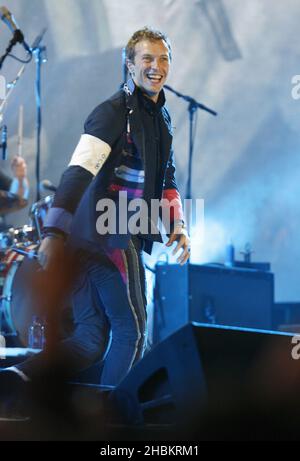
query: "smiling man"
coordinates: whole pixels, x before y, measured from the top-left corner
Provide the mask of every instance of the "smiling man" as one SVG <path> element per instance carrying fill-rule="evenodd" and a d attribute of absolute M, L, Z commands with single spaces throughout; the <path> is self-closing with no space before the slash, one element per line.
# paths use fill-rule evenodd
<path fill-rule="evenodd" d="M 136 33 L 127 46 L 127 66 L 137 87 L 139 87 L 145 95 L 146 95 L 156 103 L 158 99 L 160 91 L 162 90 L 168 76 L 171 58 L 171 50 L 168 44 L 166 37 L 159 40 L 142 39 L 141 41 L 137 41 L 139 38 L 139 33 Z"/>
<path fill-rule="evenodd" d="M 178 262 L 183 265 L 189 258 L 190 243 L 184 224 L 181 202 L 176 183 L 172 146 L 171 120 L 165 105 L 164 85 L 168 76 L 171 59 L 171 47 L 168 39 L 163 33 L 147 28 L 134 32 L 126 47 L 127 64 L 131 77 L 121 90 L 95 108 L 85 123 L 84 131 L 62 178 L 46 221 L 44 238 L 39 251 L 39 262 L 46 271 L 53 268 L 67 247 L 71 248 L 80 264 L 81 275 L 74 285 L 73 308 L 76 327 L 74 334 L 61 343 L 61 355 L 64 359 L 64 368 L 71 374 L 89 366 L 99 359 L 105 359 L 100 383 L 116 386 L 143 354 L 146 340 L 146 310 L 145 277 L 141 251 L 151 252 L 154 240 L 162 242 L 160 233 L 152 232 L 157 223 L 147 216 L 150 226 L 146 232 L 102 233 L 96 225 L 98 218 L 101 201 L 109 198 L 118 206 L 120 193 L 125 193 L 128 201 L 138 198 L 149 204 L 155 199 L 159 201 L 163 198 L 165 204 L 172 202 L 170 213 L 171 226 L 167 246 L 176 242 L 175 253 L 179 252 Z M 23 377 L 33 378 L 37 357 L 17 366 Z"/>

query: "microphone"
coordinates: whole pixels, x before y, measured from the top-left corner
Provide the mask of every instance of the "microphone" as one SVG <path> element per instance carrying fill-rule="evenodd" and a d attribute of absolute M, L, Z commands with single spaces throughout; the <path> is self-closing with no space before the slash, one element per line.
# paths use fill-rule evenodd
<path fill-rule="evenodd" d="M 7 142 L 7 126 L 5 125 L 3 125 L 2 130 L 1 142 L 2 154 L 2 159 L 5 160 L 6 160 Z"/>
<path fill-rule="evenodd" d="M 30 48 L 24 39 L 24 36 L 11 12 L 4 6 L 0 8 L 0 17 L 3 22 L 7 25 L 13 34 L 18 33 L 18 40 L 23 46 L 27 52 L 31 54 L 31 50 Z"/>
<path fill-rule="evenodd" d="M 57 190 L 57 188 L 50 180 L 46 179 L 45 179 L 40 182 L 40 190 L 42 191 L 46 191 L 56 192 Z"/>

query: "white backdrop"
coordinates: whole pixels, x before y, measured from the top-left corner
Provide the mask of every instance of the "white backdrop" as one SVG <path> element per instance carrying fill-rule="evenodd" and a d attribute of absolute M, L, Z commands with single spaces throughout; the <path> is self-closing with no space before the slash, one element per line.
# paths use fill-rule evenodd
<path fill-rule="evenodd" d="M 225 245 L 231 238 L 238 253 L 247 241 L 251 243 L 255 252 L 253 259 L 257 261 L 270 261 L 276 277 L 276 300 L 300 301 L 299 264 L 300 257 L 299 226 L 300 222 L 299 191 L 300 151 L 300 100 L 294 100 L 291 95 L 293 75 L 300 74 L 299 21 L 300 7 L 299 0 L 188 0 L 128 0 L 124 2 L 120 0 L 8 0 L 4 3 L 14 15 L 30 44 L 43 27 L 47 27 L 44 42 L 47 46 L 48 61 L 42 69 L 43 115 L 41 176 L 57 183 L 79 138 L 84 120 L 93 107 L 117 90 L 122 79 L 121 51 L 132 32 L 145 25 L 151 25 L 166 32 L 171 39 L 174 56 L 169 84 L 180 91 L 189 95 L 218 111 L 217 119 L 205 113 L 199 113 L 193 165 L 193 197 L 205 199 L 205 239 L 202 244 L 194 237 L 193 262 L 224 261 Z M 24 155 L 28 162 L 34 200 L 35 111 L 34 90 L 35 63 L 31 62 L 12 96 L 4 118 L 9 130 L 9 150 L 11 156 L 16 148 L 18 106 L 23 103 L 25 112 L 25 132 Z M 173 117 L 175 150 L 180 190 L 184 193 L 187 171 L 188 133 L 187 103 L 168 93 L 168 105 Z M 14 77 L 21 65 L 9 59 L 5 63 L 1 73 L 9 80 Z M 2 55 L 11 36 L 5 24 L 0 23 L 0 52 Z M 15 226 L 26 223 L 28 211 L 12 215 L 10 220 Z M 159 247 L 149 262 L 154 264 L 158 254 L 163 250 Z M 19 45 L 15 50 L 19 56 L 24 55 Z M 1 168 L 9 169 L 1 162 Z"/>

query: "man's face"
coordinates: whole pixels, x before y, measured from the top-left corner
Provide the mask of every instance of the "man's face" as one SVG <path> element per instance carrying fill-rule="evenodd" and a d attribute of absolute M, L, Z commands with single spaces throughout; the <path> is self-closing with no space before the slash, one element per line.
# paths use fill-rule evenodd
<path fill-rule="evenodd" d="M 169 71 L 170 63 L 169 50 L 166 43 L 162 40 L 152 41 L 144 40 L 139 42 L 135 46 L 135 55 L 134 62 L 128 62 L 128 68 L 136 85 L 155 102 L 157 101 L 159 93 L 166 81 Z"/>

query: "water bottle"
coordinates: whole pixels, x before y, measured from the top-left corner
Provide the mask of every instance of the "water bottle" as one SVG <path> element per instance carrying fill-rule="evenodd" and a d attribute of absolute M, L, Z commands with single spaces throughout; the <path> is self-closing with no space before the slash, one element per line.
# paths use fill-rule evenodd
<path fill-rule="evenodd" d="M 29 326 L 28 333 L 28 347 L 34 349 L 43 349 L 45 344 L 45 328 L 43 323 L 39 317 L 35 315 L 34 315 L 32 320 L 32 324 Z"/>

